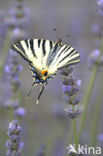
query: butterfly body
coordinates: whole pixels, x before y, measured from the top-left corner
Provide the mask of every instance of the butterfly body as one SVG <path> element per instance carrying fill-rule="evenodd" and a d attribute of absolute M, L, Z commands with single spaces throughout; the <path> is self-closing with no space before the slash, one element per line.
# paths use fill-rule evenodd
<path fill-rule="evenodd" d="M 80 54 L 72 47 L 68 45 L 63 44 L 60 40 L 56 42 L 50 40 L 40 39 L 29 39 L 27 40 L 22 40 L 14 44 L 11 48 L 19 54 L 22 58 L 28 62 L 30 66 L 30 70 L 32 71 L 32 76 L 34 80 L 33 86 L 34 85 L 39 84 L 43 84 L 43 85 L 47 84 L 48 80 L 54 77 L 54 75 L 56 75 L 57 70 L 69 65 L 75 64 L 79 62 L 80 60 Z"/>

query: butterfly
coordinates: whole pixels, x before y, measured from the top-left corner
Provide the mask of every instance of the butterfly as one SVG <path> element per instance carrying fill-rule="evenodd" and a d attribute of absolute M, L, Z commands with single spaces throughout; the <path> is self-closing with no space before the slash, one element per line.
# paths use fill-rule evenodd
<path fill-rule="evenodd" d="M 79 62 L 80 62 L 80 54 L 72 47 L 68 45 L 64 44 L 63 44 L 61 40 L 59 40 L 56 42 L 50 40 L 40 39 L 29 39 L 25 40 L 22 40 L 12 45 L 11 49 L 14 51 L 16 51 L 23 59 L 27 61 L 30 67 L 30 69 L 32 72 L 32 76 L 34 81 L 32 87 L 38 84 L 42 84 L 41 90 L 38 97 L 37 104 L 38 104 L 40 97 L 44 89 L 44 86 L 47 85 L 49 79 L 52 79 L 57 72 L 57 70 L 67 66 L 75 64 Z"/>

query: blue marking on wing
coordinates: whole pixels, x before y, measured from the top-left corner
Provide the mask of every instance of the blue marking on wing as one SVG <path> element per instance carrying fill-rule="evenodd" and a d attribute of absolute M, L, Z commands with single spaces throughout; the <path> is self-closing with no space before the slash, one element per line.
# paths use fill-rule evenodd
<path fill-rule="evenodd" d="M 31 69 L 34 73 L 36 71 L 34 67 L 31 67 Z"/>
<path fill-rule="evenodd" d="M 37 74 L 35 73 L 33 73 L 33 77 L 36 78 L 37 76 Z"/>
<path fill-rule="evenodd" d="M 41 80 L 37 79 L 36 78 L 35 83 L 39 83 L 40 81 Z"/>

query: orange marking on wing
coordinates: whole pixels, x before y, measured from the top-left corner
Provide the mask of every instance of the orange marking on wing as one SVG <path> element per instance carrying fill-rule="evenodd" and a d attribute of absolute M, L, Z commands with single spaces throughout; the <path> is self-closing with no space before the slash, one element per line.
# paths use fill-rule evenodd
<path fill-rule="evenodd" d="M 49 72 L 47 70 L 43 70 L 42 72 L 43 76 L 46 72 Z"/>

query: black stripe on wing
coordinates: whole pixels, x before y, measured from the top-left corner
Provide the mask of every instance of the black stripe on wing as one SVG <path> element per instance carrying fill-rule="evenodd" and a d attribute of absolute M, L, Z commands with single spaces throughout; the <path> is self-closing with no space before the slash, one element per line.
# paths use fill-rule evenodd
<path fill-rule="evenodd" d="M 64 51 L 64 54 L 66 49 L 66 51 L 70 49 L 72 47 L 68 47 L 66 44 L 65 46 L 60 53 L 57 58 L 58 59 Z M 62 44 L 61 48 L 63 46 Z"/>
<path fill-rule="evenodd" d="M 74 65 L 80 62 L 79 56 L 78 59 L 72 62 L 70 61 L 66 64 L 64 66 L 57 68 L 59 69 L 63 69 L 61 68 L 67 67 L 73 65 Z"/>
<path fill-rule="evenodd" d="M 35 49 L 33 39 L 30 39 L 29 41 L 31 52 L 32 50 L 32 54 L 34 55 L 34 57 L 38 58 L 37 57 L 35 53 Z"/>
<path fill-rule="evenodd" d="M 28 40 L 24 40 L 27 47 L 28 49 L 29 47 Z"/>
<path fill-rule="evenodd" d="M 41 49 L 41 52 L 42 52 L 44 58 L 46 54 L 48 53 L 48 51 L 51 51 L 53 48 L 54 47 L 54 42 L 50 40 L 45 40 L 45 39 L 37 39 L 37 44 L 36 47 Z M 35 44 L 34 44 L 34 49 L 35 49 Z M 35 39 L 34 39 L 35 40 Z M 35 43 L 35 42 L 34 43 Z M 55 48 L 56 48 L 56 47 Z"/>
<path fill-rule="evenodd" d="M 74 50 L 76 49 L 72 49 L 67 55 L 62 58 L 59 62 L 60 63 L 65 60 L 65 59 L 71 55 L 71 56 L 72 56 L 74 55 L 79 53 L 76 51 Z M 75 53 L 74 53 L 72 52 L 76 52 Z M 73 53 L 73 55 L 70 54 L 72 54 Z M 75 59 L 76 59 L 76 58 L 75 57 Z"/>
<path fill-rule="evenodd" d="M 57 65 L 58 69 L 62 68 L 66 66 L 75 64 L 79 62 L 80 62 L 80 55 L 73 47 L 65 45 L 62 45 L 65 47 L 62 49 L 61 50 L 62 46 L 58 52 L 59 54 L 56 59 L 54 57 L 55 61 L 54 60 L 53 65 Z"/>
<path fill-rule="evenodd" d="M 53 47 L 53 42 L 51 41 L 49 41 L 50 51 Z"/>
<path fill-rule="evenodd" d="M 70 65 L 74 65 L 80 62 L 80 54 L 78 52 L 74 50 L 72 51 L 73 54 L 70 56 L 70 54 L 66 55 L 64 58 L 60 60 L 58 64 L 60 66 L 61 63 L 63 63 L 63 65 L 57 69 L 61 69 L 62 68 Z M 75 53 L 73 53 L 75 51 Z M 70 56 L 70 57 L 69 56 Z"/>
<path fill-rule="evenodd" d="M 41 40 L 42 39 L 38 39 L 38 48 L 40 48 Z"/>
<path fill-rule="evenodd" d="M 46 44 L 46 40 L 43 40 L 42 43 L 42 48 L 44 56 L 45 56 L 46 52 L 46 46 L 45 48 Z"/>
<path fill-rule="evenodd" d="M 20 42 L 19 42 L 15 43 L 15 44 L 11 46 L 11 49 L 15 51 L 25 60 L 30 64 L 32 63 L 27 57 L 25 53 L 25 49 L 23 47 Z"/>
<path fill-rule="evenodd" d="M 52 48 L 50 53 L 48 57 L 47 64 L 48 65 L 50 65 L 53 60 L 58 52 L 59 51 L 59 47 L 58 42 L 56 42 L 53 48 Z"/>

